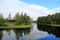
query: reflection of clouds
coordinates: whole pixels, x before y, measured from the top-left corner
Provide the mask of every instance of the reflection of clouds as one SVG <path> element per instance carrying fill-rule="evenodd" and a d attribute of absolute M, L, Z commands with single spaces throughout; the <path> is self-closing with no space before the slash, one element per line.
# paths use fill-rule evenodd
<path fill-rule="evenodd" d="M 35 40 L 39 38 L 43 38 L 47 36 L 48 34 L 43 32 L 41 33 L 32 33 L 26 36 L 25 35 L 25 40 L 31 40 L 29 39 L 34 40 Z"/>
<path fill-rule="evenodd" d="M 35 40 L 39 38 L 43 38 L 47 36 L 49 34 L 46 32 L 40 31 L 37 29 L 37 25 L 35 24 L 33 24 L 33 29 L 29 35 L 24 36 L 19 40 Z M 36 30 L 36 31 L 35 32 L 35 30 Z"/>
<path fill-rule="evenodd" d="M 3 35 L 2 40 L 35 40 L 39 38 L 43 38 L 47 36 L 49 34 L 47 32 L 39 31 L 37 28 L 37 24 L 33 24 L 33 29 L 32 30 L 28 29 L 20 29 L 14 30 L 10 30 L 6 31 L 8 30 L 3 31 Z M 30 33 L 30 31 L 31 31 L 31 32 Z"/>
<path fill-rule="evenodd" d="M 5 31 L 3 31 L 3 35 L 2 40 L 9 40 L 9 34 Z"/>
<path fill-rule="evenodd" d="M 16 40 L 16 36 L 14 31 L 12 30 L 11 29 L 10 40 Z"/>
<path fill-rule="evenodd" d="M 2 40 L 16 40 L 16 36 L 14 32 L 11 30 L 9 34 L 9 31 L 3 31 L 3 35 Z"/>

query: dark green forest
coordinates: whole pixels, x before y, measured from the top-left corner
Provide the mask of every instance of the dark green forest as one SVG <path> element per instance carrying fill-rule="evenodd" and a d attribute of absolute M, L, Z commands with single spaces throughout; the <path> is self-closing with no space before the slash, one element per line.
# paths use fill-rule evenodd
<path fill-rule="evenodd" d="M 60 13 L 56 13 L 51 15 L 50 14 L 46 16 L 38 17 L 37 22 L 39 24 L 56 24 L 60 25 Z"/>

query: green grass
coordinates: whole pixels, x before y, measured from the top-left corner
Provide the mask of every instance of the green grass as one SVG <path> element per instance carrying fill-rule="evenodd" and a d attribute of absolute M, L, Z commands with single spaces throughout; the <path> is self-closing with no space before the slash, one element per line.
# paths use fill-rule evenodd
<path fill-rule="evenodd" d="M 26 25 L 23 24 L 19 25 L 15 25 L 11 23 L 7 26 L 0 26 L 0 28 L 28 28 L 32 27 L 32 24 Z"/>
<path fill-rule="evenodd" d="M 51 26 L 55 26 L 60 27 L 60 25 L 56 24 L 50 24 Z"/>
<path fill-rule="evenodd" d="M 58 24 L 40 24 L 42 25 L 49 26 L 56 27 L 60 27 L 60 25 Z"/>

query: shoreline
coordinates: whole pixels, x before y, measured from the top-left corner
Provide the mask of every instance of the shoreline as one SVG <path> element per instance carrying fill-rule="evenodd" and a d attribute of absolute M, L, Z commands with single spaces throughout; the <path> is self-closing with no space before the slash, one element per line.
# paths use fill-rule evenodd
<path fill-rule="evenodd" d="M 0 30 L 2 27 L 3 29 L 6 28 L 28 28 L 32 27 L 32 24 L 28 24 L 30 25 L 12 25 L 4 26 L 0 26 Z"/>
<path fill-rule="evenodd" d="M 38 24 L 36 25 L 47 26 L 58 27 L 60 27 L 60 25 L 58 24 Z"/>

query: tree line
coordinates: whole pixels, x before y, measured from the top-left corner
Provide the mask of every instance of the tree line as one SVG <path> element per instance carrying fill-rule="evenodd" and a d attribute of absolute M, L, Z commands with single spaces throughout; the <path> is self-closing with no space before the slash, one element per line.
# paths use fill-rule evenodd
<path fill-rule="evenodd" d="M 31 20 L 30 16 L 28 16 L 25 12 L 24 16 L 22 12 L 20 16 L 19 12 L 17 12 L 16 16 L 15 14 L 15 18 L 16 22 L 15 20 L 16 24 L 31 24 Z"/>
<path fill-rule="evenodd" d="M 23 14 L 22 12 L 21 15 L 18 11 L 13 18 L 12 20 L 11 14 L 10 12 L 7 18 L 4 18 L 2 14 L 0 14 L 0 26 L 7 25 L 9 25 L 7 24 L 12 22 L 16 25 L 25 24 L 26 25 L 31 24 L 31 17 L 29 16 L 25 13 Z M 13 21 L 14 19 L 14 23 Z"/>
<path fill-rule="evenodd" d="M 51 15 L 50 14 L 46 16 L 38 17 L 37 22 L 39 24 L 60 24 L 60 13 L 56 13 Z"/>

